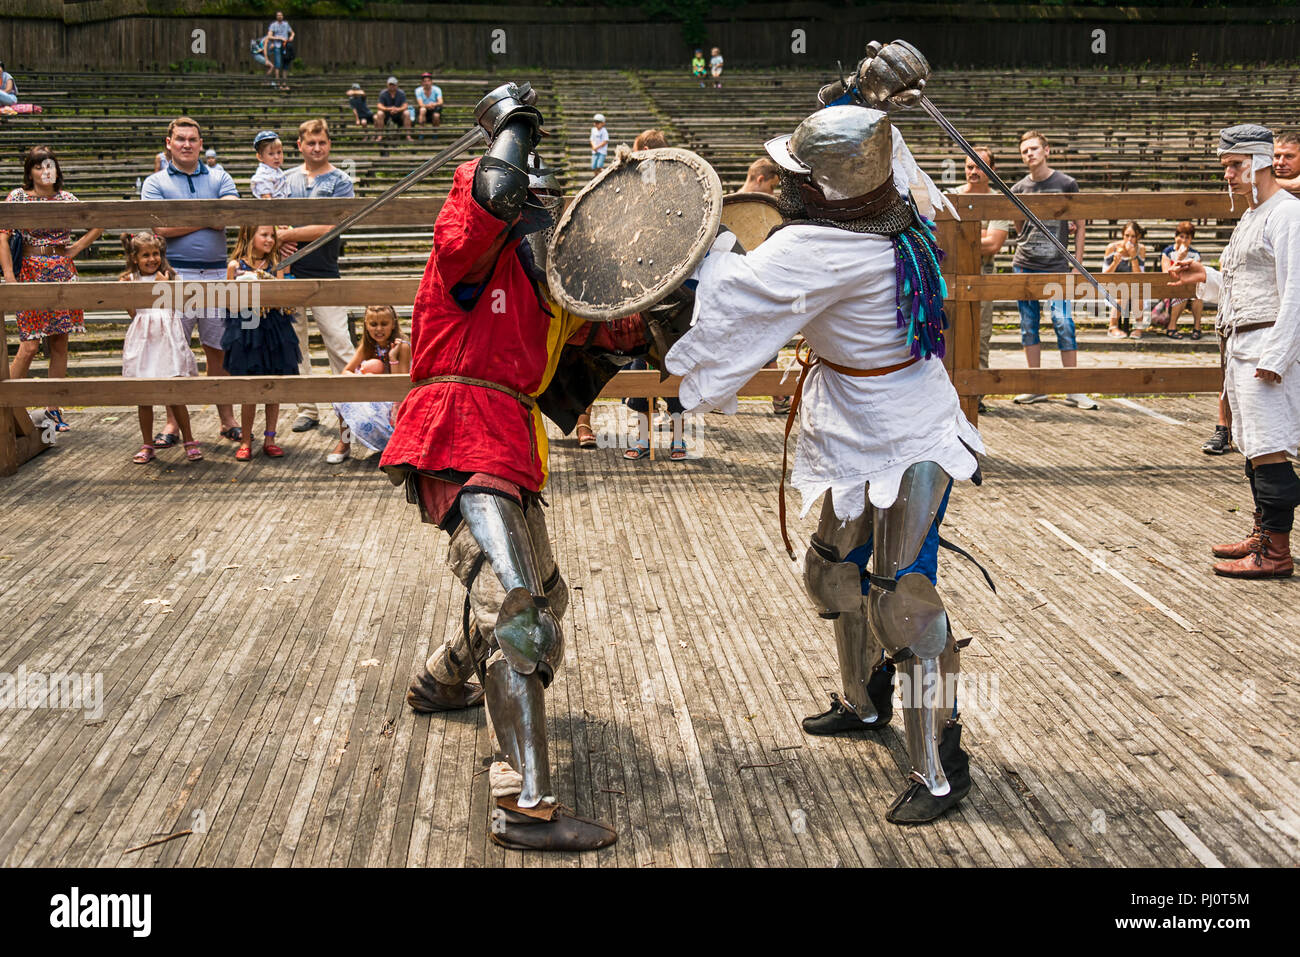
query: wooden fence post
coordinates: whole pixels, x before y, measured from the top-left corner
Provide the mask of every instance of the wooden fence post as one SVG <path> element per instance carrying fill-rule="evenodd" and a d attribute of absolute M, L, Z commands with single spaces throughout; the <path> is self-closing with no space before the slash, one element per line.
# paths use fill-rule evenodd
<path fill-rule="evenodd" d="M 954 331 L 953 340 L 954 370 L 979 369 L 982 302 L 963 301 L 953 304 L 956 308 L 951 314 Z M 956 241 L 949 257 L 955 260 L 954 271 L 960 277 L 982 274 L 981 237 L 981 221 L 968 218 L 956 224 Z M 979 396 L 960 395 L 961 409 L 973 425 L 978 425 Z"/>
<path fill-rule="evenodd" d="M 16 473 L 18 466 L 16 440 L 16 423 L 13 409 L 0 403 L 0 476 L 8 476 Z M 0 312 L 0 344 L 3 344 L 3 350 L 0 354 L 0 383 L 8 378 L 9 364 L 8 345 L 4 314 Z"/>
<path fill-rule="evenodd" d="M 944 304 L 950 327 L 945 365 L 954 381 L 958 371 L 977 369 L 979 364 L 980 303 L 961 301 L 954 298 L 964 277 L 980 276 L 980 221 L 976 219 L 958 221 L 950 218 L 942 218 L 936 224 L 936 232 L 940 247 L 944 250 L 943 273 L 949 295 Z M 978 397 L 962 395 L 960 399 L 962 411 L 973 424 L 978 423 Z"/>
<path fill-rule="evenodd" d="M 0 477 L 14 475 L 22 464 L 48 448 L 29 417 L 24 406 L 7 406 L 0 402 Z M 4 321 L 4 313 L 0 313 L 0 382 L 7 380 L 9 375 L 9 365 L 7 331 Z"/>

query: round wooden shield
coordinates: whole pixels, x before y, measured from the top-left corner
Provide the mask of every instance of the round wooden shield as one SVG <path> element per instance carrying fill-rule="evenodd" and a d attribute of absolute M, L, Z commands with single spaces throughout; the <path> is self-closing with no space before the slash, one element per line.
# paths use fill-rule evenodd
<path fill-rule="evenodd" d="M 623 317 L 650 307 L 678 288 L 704 257 L 717 233 L 722 207 L 722 186 L 714 169 L 698 155 L 684 149 L 664 148 L 633 152 L 620 146 L 613 160 L 573 200 L 558 223 L 547 251 L 547 280 L 551 292 L 563 307 L 580 317 L 601 322 Z"/>
<path fill-rule="evenodd" d="M 739 192 L 723 196 L 721 224 L 735 234 L 745 251 L 753 251 L 766 239 L 772 228 L 783 223 L 783 218 L 775 198 L 763 193 Z"/>

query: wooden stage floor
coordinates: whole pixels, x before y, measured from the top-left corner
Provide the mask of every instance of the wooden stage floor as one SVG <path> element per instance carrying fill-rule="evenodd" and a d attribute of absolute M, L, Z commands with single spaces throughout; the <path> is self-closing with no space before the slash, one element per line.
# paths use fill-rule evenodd
<path fill-rule="evenodd" d="M 927 828 L 900 830 L 882 820 L 906 768 L 900 721 L 875 738 L 811 739 L 798 726 L 839 686 L 830 626 L 810 612 L 796 567 L 784 557 L 775 514 L 782 423 L 754 401 L 736 417 L 702 416 L 689 462 L 624 462 L 613 448 L 581 453 L 570 439 L 555 442 L 549 516 L 560 564 L 572 588 L 566 658 L 548 699 L 553 768 L 563 800 L 616 826 L 619 843 L 594 855 L 548 856 L 501 851 L 487 839 L 489 742 L 482 711 L 414 717 L 402 697 L 430 644 L 460 625 L 462 592 L 444 565 L 445 542 L 367 462 L 326 466 L 327 437 L 284 432 L 285 459 L 235 463 L 231 443 L 207 444 L 208 460 L 191 465 L 174 449 L 146 468 L 129 463 L 139 437 L 132 409 L 71 410 L 72 432 L 0 485 L 0 672 L 102 674 L 103 708 L 10 707 L 0 711 L 0 865 L 375 866 L 1228 866 L 1300 864 L 1299 582 L 1235 583 L 1210 575 L 1208 543 L 1238 537 L 1249 523 L 1241 457 L 1202 455 L 1214 401 L 1210 397 L 1104 401 L 1101 411 L 999 402 L 981 424 L 990 449 L 984 488 L 958 487 L 945 529 L 995 575 L 995 596 L 968 562 L 944 552 L 940 579 L 959 637 L 975 637 L 963 658 L 966 738 L 975 786 L 959 810 Z M 216 434 L 212 409 L 195 412 L 202 437 Z M 126 850 L 187 828 L 193 833 L 131 854 Z M 805 542 L 816 510 L 793 530 Z"/>

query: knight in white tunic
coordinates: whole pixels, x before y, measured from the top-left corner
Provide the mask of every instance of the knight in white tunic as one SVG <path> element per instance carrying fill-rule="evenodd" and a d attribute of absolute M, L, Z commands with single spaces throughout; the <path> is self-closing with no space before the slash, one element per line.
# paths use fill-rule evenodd
<path fill-rule="evenodd" d="M 1296 455 L 1300 444 L 1300 200 L 1280 187 L 1272 172 L 1273 136 L 1265 127 L 1247 124 L 1222 130 L 1218 152 L 1234 203 L 1240 197 L 1248 203 L 1221 258 L 1221 271 L 1195 263 L 1177 263 L 1172 275 L 1185 283 L 1198 282 L 1196 296 L 1218 304 L 1217 331 L 1225 343 L 1224 391 L 1231 408 L 1234 440 L 1246 459 L 1245 469 L 1254 500 L 1254 526 L 1249 536 L 1240 542 L 1212 547 L 1213 554 L 1222 560 L 1212 567 L 1219 576 L 1245 578 L 1281 578 L 1294 574 L 1288 539 L 1300 499 L 1300 481 L 1286 455 Z"/>
<path fill-rule="evenodd" d="M 678 393 L 686 409 L 735 411 L 737 390 L 796 334 L 802 334 L 813 351 L 790 415 L 799 415 L 801 426 L 791 484 L 801 493 L 803 514 L 823 495 L 820 524 L 805 557 L 804 584 L 821 617 L 833 620 L 843 686 L 828 711 L 804 720 L 807 733 L 830 734 L 880 730 L 891 720 L 894 673 L 900 674 L 911 774 L 885 817 L 896 824 L 931 821 L 956 804 L 970 789 L 969 758 L 961 748 L 956 697 L 959 651 L 936 586 L 938 533 L 953 481 L 977 477 L 981 436 L 961 413 L 957 395 L 943 367 L 943 285 L 929 216 L 942 194 L 917 166 L 885 112 L 848 105 L 827 107 L 803 121 L 793 134 L 769 142 L 767 151 L 783 169 L 782 204 L 788 220 L 749 255 L 726 251 L 731 241 L 724 234 L 696 272 L 694 324 L 666 355 L 668 371 L 684 376 Z M 922 213 L 909 195 L 915 190 L 926 207 Z"/>

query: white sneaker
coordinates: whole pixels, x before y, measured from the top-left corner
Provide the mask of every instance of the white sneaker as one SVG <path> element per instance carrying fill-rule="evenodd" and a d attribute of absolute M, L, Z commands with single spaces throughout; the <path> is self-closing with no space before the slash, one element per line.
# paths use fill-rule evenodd
<path fill-rule="evenodd" d="M 1098 403 L 1086 394 L 1068 394 L 1066 397 L 1066 403 L 1082 409 L 1088 410 L 1100 408 Z"/>
<path fill-rule="evenodd" d="M 1027 393 L 1017 395 L 1013 400 L 1015 404 L 1033 404 L 1045 401 L 1049 398 L 1046 394 L 1032 394 Z"/>

